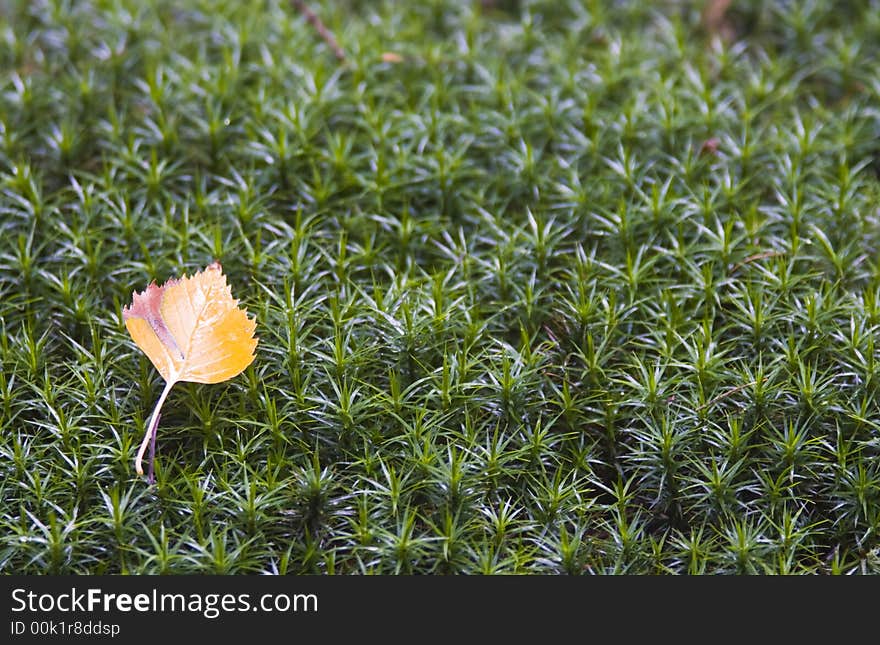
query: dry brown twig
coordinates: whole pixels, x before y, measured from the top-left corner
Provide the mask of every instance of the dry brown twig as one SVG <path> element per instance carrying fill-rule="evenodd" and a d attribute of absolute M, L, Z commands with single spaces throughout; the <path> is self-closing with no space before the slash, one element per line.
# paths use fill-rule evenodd
<path fill-rule="evenodd" d="M 730 274 L 736 273 L 741 268 L 753 262 L 760 260 L 777 257 L 784 256 L 786 252 L 780 251 L 766 251 L 749 256 L 742 261 L 733 266 L 730 270 Z"/>
<path fill-rule="evenodd" d="M 318 16 L 309 8 L 304 0 L 291 0 L 292 5 L 299 11 L 318 33 L 331 49 L 338 60 L 342 62 L 346 62 L 346 56 L 344 51 L 335 38 L 332 33 Z"/>
<path fill-rule="evenodd" d="M 697 408 L 698 411 L 702 411 L 721 401 L 742 391 L 747 388 L 757 385 L 757 381 L 752 381 L 732 388 L 710 400 Z M 769 377 L 765 376 L 761 380 L 762 383 L 767 381 Z"/>
<path fill-rule="evenodd" d="M 707 0 L 704 5 L 701 18 L 704 29 L 712 36 L 719 36 L 726 41 L 731 41 L 734 37 L 734 30 L 727 16 L 727 12 L 733 0 Z"/>

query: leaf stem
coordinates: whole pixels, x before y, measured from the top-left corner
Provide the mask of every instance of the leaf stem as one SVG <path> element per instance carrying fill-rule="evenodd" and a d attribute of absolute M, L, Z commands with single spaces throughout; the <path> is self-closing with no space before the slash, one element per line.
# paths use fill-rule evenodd
<path fill-rule="evenodd" d="M 172 379 L 167 382 L 160 396 L 152 414 L 146 433 L 136 457 L 135 462 L 136 471 L 138 475 L 143 475 L 142 459 L 151 439 L 156 432 L 160 415 L 161 408 L 176 380 Z"/>
<path fill-rule="evenodd" d="M 156 450 L 157 431 L 152 432 L 152 439 L 150 443 L 149 468 L 147 474 L 149 484 L 154 483 L 154 466 Z M 157 428 L 162 415 L 160 414 L 156 422 Z"/>

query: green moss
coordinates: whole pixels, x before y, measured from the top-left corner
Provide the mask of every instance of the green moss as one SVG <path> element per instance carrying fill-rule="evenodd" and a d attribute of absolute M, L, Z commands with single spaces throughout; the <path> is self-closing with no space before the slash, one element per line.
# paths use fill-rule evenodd
<path fill-rule="evenodd" d="M 0 571 L 34 573 L 877 573 L 880 520 L 880 353 L 876 339 L 880 321 L 880 7 L 875 3 L 738 3 L 728 14 L 731 41 L 706 33 L 694 3 L 430 2 L 313 2 L 348 55 L 344 65 L 289 3 L 190 2 L 10 3 L 0 25 L 0 354 Z M 135 289 L 203 266 L 220 259 L 236 295 L 258 319 L 258 358 L 244 374 L 219 386 L 179 384 L 165 405 L 159 432 L 156 486 L 135 477 L 132 461 L 162 380 L 127 334 L 120 315 Z"/>

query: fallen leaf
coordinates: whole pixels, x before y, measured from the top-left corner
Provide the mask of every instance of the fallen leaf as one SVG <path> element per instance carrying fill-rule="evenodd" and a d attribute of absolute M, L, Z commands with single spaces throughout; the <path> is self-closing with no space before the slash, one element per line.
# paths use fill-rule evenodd
<path fill-rule="evenodd" d="M 233 298 L 219 262 L 215 262 L 191 277 L 167 280 L 161 287 L 152 282 L 142 293 L 134 292 L 132 304 L 123 308 L 123 320 L 133 340 L 148 357 L 166 382 L 152 415 L 135 461 L 137 475 L 143 475 L 142 460 L 151 438 L 154 446 L 161 407 L 175 383 L 185 381 L 210 384 L 225 381 L 241 373 L 253 361 L 257 339 L 253 336 L 256 324 Z M 151 454 L 149 479 L 152 483 L 153 454 Z"/>
<path fill-rule="evenodd" d="M 383 52 L 381 56 L 382 62 L 389 63 L 400 63 L 404 61 L 404 59 L 401 55 L 394 52 Z"/>

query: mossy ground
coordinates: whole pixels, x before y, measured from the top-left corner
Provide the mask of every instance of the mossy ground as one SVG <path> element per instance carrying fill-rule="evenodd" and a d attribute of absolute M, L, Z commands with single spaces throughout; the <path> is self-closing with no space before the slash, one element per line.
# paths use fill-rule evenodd
<path fill-rule="evenodd" d="M 880 180 L 880 2 L 739 2 L 727 13 L 724 37 L 705 28 L 698 2 L 311 2 L 347 53 L 344 64 L 286 1 L 7 2 L 0 21 L 0 569 L 6 573 L 872 573 L 880 572 Z M 175 385 L 160 423 L 155 486 L 135 476 L 132 460 L 163 382 L 124 330 L 120 309 L 149 282 L 192 272 L 220 259 L 236 296 L 258 320 L 258 357 L 245 373 L 223 385 Z"/>

